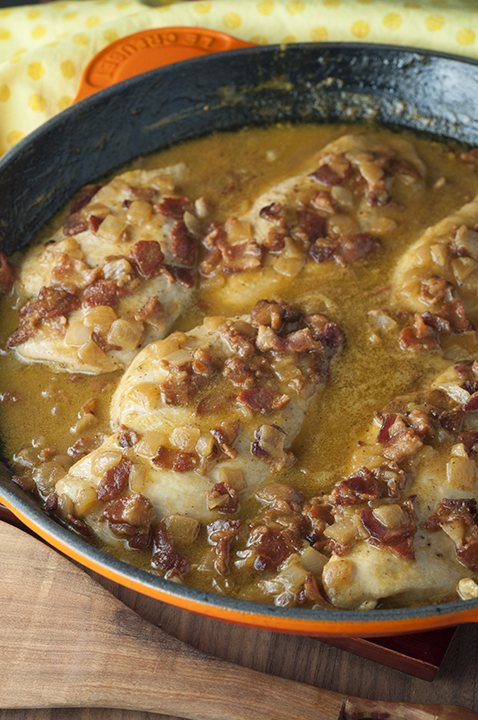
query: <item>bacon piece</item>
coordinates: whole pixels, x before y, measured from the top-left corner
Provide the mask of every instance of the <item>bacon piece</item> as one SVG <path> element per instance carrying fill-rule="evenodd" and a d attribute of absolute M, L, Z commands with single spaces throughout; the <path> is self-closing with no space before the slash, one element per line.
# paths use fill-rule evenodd
<path fill-rule="evenodd" d="M 301 354 L 310 350 L 317 349 L 320 345 L 319 341 L 314 339 L 309 328 L 304 328 L 288 334 L 282 337 L 276 333 L 270 328 L 261 327 L 257 336 L 256 345 L 259 350 L 263 352 L 270 350 L 278 352 L 294 352 Z"/>
<path fill-rule="evenodd" d="M 169 538 L 164 522 L 160 522 L 154 530 L 152 557 L 151 562 L 153 566 L 159 569 L 167 571 L 167 577 L 171 577 L 179 575 L 185 575 L 189 570 L 189 561 L 174 547 Z"/>
<path fill-rule="evenodd" d="M 151 460 L 155 465 L 164 469 L 172 470 L 176 472 L 188 472 L 196 467 L 198 461 L 196 455 L 190 452 L 182 452 L 175 449 L 160 446 L 155 457 Z"/>
<path fill-rule="evenodd" d="M 258 499 L 271 505 L 274 510 L 281 514 L 301 513 L 303 508 L 304 498 L 302 492 L 291 486 L 281 483 L 273 483 L 257 491 L 256 496 Z"/>
<path fill-rule="evenodd" d="M 133 247 L 130 254 L 132 260 L 137 268 L 139 273 L 146 279 L 150 279 L 157 274 L 164 259 L 164 254 L 158 241 L 152 240 L 139 240 Z"/>
<path fill-rule="evenodd" d="M 106 306 L 115 307 L 117 303 L 118 293 L 118 288 L 115 281 L 111 280 L 97 280 L 87 287 L 84 292 L 83 304 L 87 307 Z"/>
<path fill-rule="evenodd" d="M 307 519 L 310 526 L 305 535 L 306 539 L 313 545 L 318 542 L 324 540 L 323 533 L 326 527 L 334 523 L 335 521 L 332 511 L 332 506 L 325 504 L 323 498 L 313 498 L 304 504 L 303 509 L 303 516 Z"/>
<path fill-rule="evenodd" d="M 208 352 L 203 349 L 199 348 L 194 351 L 193 356 L 192 370 L 195 374 L 205 376 L 203 377 L 210 378 L 216 373 L 216 364 L 213 356 Z"/>
<path fill-rule="evenodd" d="M 220 243 L 218 246 L 222 255 L 222 263 L 221 267 L 223 272 L 228 274 L 247 271 L 255 269 L 261 266 L 263 250 L 254 240 L 247 240 L 247 241 L 230 245 Z"/>
<path fill-rule="evenodd" d="M 129 545 L 134 549 L 143 550 L 149 546 L 151 538 L 151 526 L 154 516 L 154 509 L 151 503 L 146 497 L 139 493 L 133 493 L 133 494 L 120 498 L 109 505 L 103 512 L 103 517 L 107 520 L 112 531 L 120 536 L 126 537 Z"/>
<path fill-rule="evenodd" d="M 282 226 L 285 224 L 286 216 L 286 210 L 282 203 L 278 202 L 274 202 L 268 206 L 262 208 L 259 213 L 260 218 L 268 221 L 276 225 Z"/>
<path fill-rule="evenodd" d="M 397 417 L 397 415 L 393 413 L 388 413 L 383 420 L 382 425 L 376 439 L 376 443 L 383 443 L 387 442 L 390 438 L 390 429 L 395 421 Z"/>
<path fill-rule="evenodd" d="M 314 243 L 317 239 L 326 236 L 326 221 L 324 217 L 316 212 L 309 210 L 298 210 L 297 213 L 298 222 L 299 222 L 300 237 L 307 242 Z"/>
<path fill-rule="evenodd" d="M 173 226 L 171 233 L 171 251 L 175 259 L 179 262 L 188 267 L 194 266 L 196 251 L 196 239 L 190 232 L 184 222 L 177 221 Z"/>
<path fill-rule="evenodd" d="M 449 283 L 448 283 L 444 277 L 437 277 L 433 276 L 429 278 L 422 280 L 420 286 L 420 299 L 425 303 L 429 305 L 435 305 L 440 303 L 451 294 L 453 286 Z"/>
<path fill-rule="evenodd" d="M 91 531 L 87 524 L 82 520 L 78 518 L 73 514 L 69 513 L 67 516 L 66 520 L 69 525 L 75 530 L 85 537 L 89 539 L 92 537 Z"/>
<path fill-rule="evenodd" d="M 254 568 L 259 571 L 269 570 L 277 568 L 282 562 L 294 552 L 294 548 L 289 544 L 281 533 L 265 525 L 258 525 L 252 529 L 249 538 L 248 545 L 254 547 L 255 556 L 253 564 Z"/>
<path fill-rule="evenodd" d="M 96 492 L 98 500 L 103 501 L 109 501 L 121 496 L 127 487 L 132 467 L 132 462 L 123 457 L 116 466 L 107 470 L 98 487 Z"/>
<path fill-rule="evenodd" d="M 121 448 L 125 449 L 133 446 L 140 440 L 140 435 L 135 431 L 122 425 L 119 436 L 118 441 Z"/>
<path fill-rule="evenodd" d="M 410 457 L 416 453 L 423 445 L 422 441 L 412 428 L 406 427 L 406 428 L 393 435 L 386 444 L 383 454 L 387 459 L 399 462 L 404 459 Z"/>
<path fill-rule="evenodd" d="M 317 263 L 321 263 L 325 262 L 329 260 L 334 256 L 338 249 L 338 245 L 334 244 L 327 240 L 321 238 L 316 241 L 309 249 L 309 253 L 313 260 Z"/>
<path fill-rule="evenodd" d="M 33 336 L 35 332 L 35 327 L 44 319 L 49 319 L 64 316 L 81 305 L 77 295 L 56 285 L 41 288 L 37 298 L 26 303 L 19 311 L 19 328 L 11 335 L 6 344 L 6 348 L 12 348 L 24 342 Z"/>
<path fill-rule="evenodd" d="M 349 170 L 345 171 L 341 174 L 332 169 L 329 164 L 325 163 L 308 175 L 313 180 L 323 185 L 329 186 L 333 186 L 341 184 L 349 174 Z"/>
<path fill-rule="evenodd" d="M 81 437 L 72 445 L 67 450 L 67 454 L 75 460 L 80 459 L 99 447 L 105 441 L 105 435 L 98 433 L 97 434 Z"/>
<path fill-rule="evenodd" d="M 399 506 L 402 510 L 401 519 L 402 517 L 405 523 L 399 525 L 390 527 L 384 524 L 375 516 L 372 508 L 364 508 L 360 513 L 360 517 L 363 525 L 370 534 L 369 543 L 377 547 L 388 549 L 401 558 L 410 560 L 414 560 L 415 556 L 413 548 L 413 536 L 416 531 L 415 516 L 412 500 L 410 498 Z"/>
<path fill-rule="evenodd" d="M 81 188 L 75 196 L 72 202 L 72 204 L 69 210 L 69 215 L 76 213 L 80 210 L 84 208 L 97 193 L 106 183 L 98 183 L 94 184 L 87 185 Z"/>
<path fill-rule="evenodd" d="M 10 292 L 14 284 L 15 280 L 15 270 L 10 264 L 6 255 L 0 250 L 0 291 L 4 293 Z"/>
<path fill-rule="evenodd" d="M 415 322 L 413 326 L 405 327 L 401 332 L 399 342 L 401 348 L 413 351 L 425 351 L 438 349 L 439 347 L 436 331 L 430 326 L 426 325 L 421 315 L 417 313 L 415 316 Z"/>
<path fill-rule="evenodd" d="M 369 233 L 363 233 L 359 233 L 343 235 L 338 238 L 337 244 L 337 248 L 335 252 L 335 258 L 343 265 L 348 265 L 364 258 L 378 246 L 380 240 Z"/>
<path fill-rule="evenodd" d="M 63 228 L 64 235 L 71 236 L 84 232 L 88 229 L 89 225 L 87 221 L 80 214 L 75 212 L 67 216 L 64 223 Z"/>
<path fill-rule="evenodd" d="M 188 197 L 165 197 L 160 200 L 160 202 L 154 205 L 154 210 L 163 216 L 172 218 L 178 220 L 182 220 L 185 212 L 187 211 L 191 212 L 193 208 L 191 201 Z"/>
<path fill-rule="evenodd" d="M 255 383 L 256 372 L 252 366 L 243 358 L 228 358 L 224 364 L 223 371 L 224 376 L 236 387 L 240 387 L 245 389 L 253 387 Z"/>
<path fill-rule="evenodd" d="M 215 510 L 229 514 L 234 514 L 239 509 L 239 501 L 235 489 L 226 482 L 221 482 L 215 484 L 208 493 L 207 498 L 208 509 L 212 511 Z"/>
<path fill-rule="evenodd" d="M 254 435 L 254 440 L 251 446 L 251 453 L 261 460 L 270 464 L 270 471 L 277 472 L 283 471 L 289 468 L 294 464 L 296 459 L 293 453 L 285 451 L 284 444 L 286 437 L 285 431 L 277 425 L 262 425 L 257 428 Z"/>
<path fill-rule="evenodd" d="M 149 322 L 155 325 L 166 325 L 166 320 L 165 309 L 163 305 L 159 300 L 159 296 L 155 295 L 150 297 L 147 301 L 135 314 L 135 320 L 142 322 Z"/>
<path fill-rule="evenodd" d="M 232 447 L 237 438 L 240 427 L 240 421 L 238 420 L 223 421 L 219 426 L 211 429 L 210 433 L 218 443 L 220 448 L 225 454 L 234 459 L 238 454 L 236 450 Z"/>
<path fill-rule="evenodd" d="M 280 331 L 283 325 L 286 312 L 286 304 L 282 302 L 281 303 L 274 301 L 258 300 L 250 312 L 251 323 L 254 327 L 258 327 L 262 325 L 267 326 L 276 331 Z"/>
<path fill-rule="evenodd" d="M 246 405 L 254 411 L 262 414 L 267 415 L 286 406 L 290 400 L 289 396 L 267 388 L 251 388 L 240 391 L 236 401 L 241 405 Z"/>
<path fill-rule="evenodd" d="M 218 573 L 225 575 L 229 573 L 229 562 L 230 546 L 233 539 L 237 536 L 238 532 L 242 525 L 242 520 L 221 519 L 207 525 L 208 540 L 211 545 L 215 546 L 217 558 L 215 562 L 215 567 Z"/>
<path fill-rule="evenodd" d="M 172 282 L 177 281 L 184 286 L 188 288 L 193 288 L 195 283 L 193 270 L 191 268 L 168 265 L 164 265 L 159 268 L 158 274 L 167 274 Z"/>
<path fill-rule="evenodd" d="M 377 477 L 367 468 L 365 467 L 360 469 L 336 486 L 329 497 L 329 503 L 337 505 L 348 505 L 363 504 L 371 500 L 377 500 L 380 496 L 380 487 Z"/>

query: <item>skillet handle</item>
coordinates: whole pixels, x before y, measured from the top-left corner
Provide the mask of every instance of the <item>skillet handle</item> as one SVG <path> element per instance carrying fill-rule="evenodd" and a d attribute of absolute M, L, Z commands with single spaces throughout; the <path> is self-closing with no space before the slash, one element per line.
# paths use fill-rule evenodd
<path fill-rule="evenodd" d="M 445 705 L 418 705 L 353 698 L 345 701 L 339 720 L 367 720 L 372 717 L 376 720 L 478 720 L 478 712 L 462 707 Z"/>

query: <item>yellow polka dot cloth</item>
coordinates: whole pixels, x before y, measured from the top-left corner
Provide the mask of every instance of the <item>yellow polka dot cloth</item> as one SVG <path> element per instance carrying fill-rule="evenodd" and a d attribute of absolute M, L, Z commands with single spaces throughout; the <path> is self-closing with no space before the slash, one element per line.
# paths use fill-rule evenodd
<path fill-rule="evenodd" d="M 73 102 L 83 68 L 94 54 L 115 40 L 141 30 L 173 26 L 196 26 L 222 31 L 244 40 L 265 44 L 319 41 L 347 41 L 381 43 L 425 48 L 478 58 L 478 0 L 239 0 L 177 0 L 144 0 L 62 0 L 43 4 L 0 9 L 0 154 L 5 152 L 23 137 Z"/>

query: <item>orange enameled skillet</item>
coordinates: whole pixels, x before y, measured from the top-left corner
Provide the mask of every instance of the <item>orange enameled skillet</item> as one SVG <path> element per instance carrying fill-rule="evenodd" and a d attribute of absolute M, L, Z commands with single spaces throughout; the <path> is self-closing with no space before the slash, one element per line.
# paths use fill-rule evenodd
<path fill-rule="evenodd" d="M 0 160 L 0 247 L 8 255 L 22 247 L 82 186 L 143 155 L 184 140 L 217 131 L 278 122 L 349 122 L 366 120 L 478 145 L 478 62 L 435 53 L 404 48 L 358 44 L 305 44 L 280 47 L 249 47 L 187 60 L 134 77 L 88 97 L 60 114 L 20 142 Z M 8 468 L 0 467 L 0 499 L 28 527 L 71 558 L 124 585 L 174 605 L 223 620 L 281 632 L 321 636 L 378 636 L 426 630 L 478 620 L 478 599 L 423 607 L 362 612 L 311 610 L 260 605 L 202 592 L 151 575 L 105 554 L 48 516 L 37 503 L 12 482 Z"/>

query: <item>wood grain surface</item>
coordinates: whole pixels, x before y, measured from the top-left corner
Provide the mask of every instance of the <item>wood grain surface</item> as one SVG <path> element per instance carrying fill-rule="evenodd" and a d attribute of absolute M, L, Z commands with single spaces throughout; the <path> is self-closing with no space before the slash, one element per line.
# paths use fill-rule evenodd
<path fill-rule="evenodd" d="M 431 683 L 410 676 L 329 646 L 316 639 L 283 635 L 241 627 L 213 620 L 174 608 L 119 586 L 94 574 L 90 573 L 100 583 L 145 619 L 160 626 L 171 635 L 205 652 L 229 661 L 270 674 L 357 696 L 390 701 L 458 704 L 478 711 L 478 628 L 474 626 L 463 627 L 458 630 L 436 679 Z M 101 720 L 151 720 L 159 715 L 149 713 L 102 709 L 61 709 L 14 710 L 0 710 L 0 720 Z M 169 720 L 177 720 L 172 716 L 163 716 Z"/>

